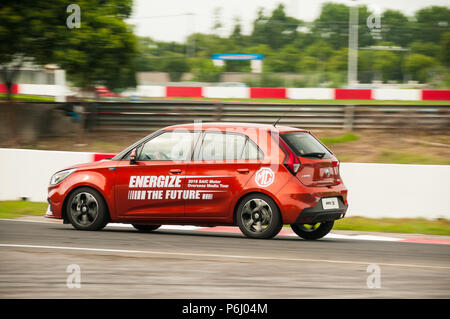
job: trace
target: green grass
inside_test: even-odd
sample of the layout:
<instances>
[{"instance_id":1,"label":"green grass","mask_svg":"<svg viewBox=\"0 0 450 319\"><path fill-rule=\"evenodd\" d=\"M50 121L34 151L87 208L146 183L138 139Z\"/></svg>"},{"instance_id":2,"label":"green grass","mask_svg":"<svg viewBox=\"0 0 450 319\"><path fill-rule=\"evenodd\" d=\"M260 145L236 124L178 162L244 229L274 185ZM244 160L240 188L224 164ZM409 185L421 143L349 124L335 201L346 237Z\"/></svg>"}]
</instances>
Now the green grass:
<instances>
[{"instance_id":1,"label":"green grass","mask_svg":"<svg viewBox=\"0 0 450 319\"><path fill-rule=\"evenodd\" d=\"M408 233L413 233L433 235L450 235L450 220L446 219L429 220L418 218L379 218L381 219L358 217L347 217L335 222L333 229L338 230L374 231L379 232Z\"/></svg>"},{"instance_id":2,"label":"green grass","mask_svg":"<svg viewBox=\"0 0 450 319\"><path fill-rule=\"evenodd\" d=\"M346 217L346 218L336 221L333 229L340 230L372 231L383 232L408 233L414 233L434 235L450 235L450 220L445 219L431 220L416 218L405 218L401 219L389 218L383 218L379 219L359 217ZM15 218L23 216L44 216L48 203L23 201L0 201L0 218Z\"/></svg>"},{"instance_id":3,"label":"green grass","mask_svg":"<svg viewBox=\"0 0 450 319\"><path fill-rule=\"evenodd\" d=\"M442 156L431 155L425 154L405 152L406 151L390 150L383 150L378 156L375 161L377 163L382 163L405 164L414 164L437 165L450 165L450 158Z\"/></svg>"},{"instance_id":4,"label":"green grass","mask_svg":"<svg viewBox=\"0 0 450 319\"><path fill-rule=\"evenodd\" d=\"M16 201L0 201L0 218L15 218L23 216L41 216L45 215L47 207L48 207L48 203L42 202L17 201Z\"/></svg>"},{"instance_id":5,"label":"green grass","mask_svg":"<svg viewBox=\"0 0 450 319\"><path fill-rule=\"evenodd\" d=\"M332 137L324 137L319 139L326 145L329 146L341 143L344 143L358 140L359 138L360 137L356 134L352 133L348 133L343 135Z\"/></svg>"},{"instance_id":6,"label":"green grass","mask_svg":"<svg viewBox=\"0 0 450 319\"><path fill-rule=\"evenodd\" d=\"M325 104L336 105L343 104L350 105L354 104L371 105L385 105L389 104L400 105L450 105L450 101L416 101L382 100L316 100L280 99L253 99L231 98L208 98L176 97L171 98L144 98L146 99L153 100L151 99L159 100L163 99L168 100L182 100L205 101L231 101L236 102L259 103L282 103L305 104Z\"/></svg>"},{"instance_id":7,"label":"green grass","mask_svg":"<svg viewBox=\"0 0 450 319\"><path fill-rule=\"evenodd\" d=\"M55 100L54 97L42 96L34 95L14 94L13 93L13 97L12 97L14 101L26 101L45 102L52 102ZM5 100L7 96L5 93L0 93L0 99L1 99Z\"/></svg>"}]
</instances>

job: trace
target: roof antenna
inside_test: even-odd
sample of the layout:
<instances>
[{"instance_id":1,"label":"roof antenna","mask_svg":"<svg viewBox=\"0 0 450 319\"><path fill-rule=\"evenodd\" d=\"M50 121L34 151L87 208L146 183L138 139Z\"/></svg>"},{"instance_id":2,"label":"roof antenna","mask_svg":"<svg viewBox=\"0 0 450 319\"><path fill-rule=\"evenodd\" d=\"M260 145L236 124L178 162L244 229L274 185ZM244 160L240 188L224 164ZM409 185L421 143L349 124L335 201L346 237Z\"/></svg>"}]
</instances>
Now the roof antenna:
<instances>
[{"instance_id":1,"label":"roof antenna","mask_svg":"<svg viewBox=\"0 0 450 319\"><path fill-rule=\"evenodd\" d=\"M279 117L273 124L273 125L275 128L277 123L278 125L278 123L281 119L281 117Z\"/></svg>"}]
</instances>

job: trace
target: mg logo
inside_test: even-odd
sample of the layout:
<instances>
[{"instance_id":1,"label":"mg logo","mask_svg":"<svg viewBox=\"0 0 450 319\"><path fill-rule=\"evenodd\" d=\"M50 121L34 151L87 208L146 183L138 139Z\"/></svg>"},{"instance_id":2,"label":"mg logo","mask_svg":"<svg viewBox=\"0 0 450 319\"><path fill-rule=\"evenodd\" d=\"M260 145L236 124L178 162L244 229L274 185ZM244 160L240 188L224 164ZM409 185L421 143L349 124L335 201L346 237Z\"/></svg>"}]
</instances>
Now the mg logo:
<instances>
[{"instance_id":1,"label":"mg logo","mask_svg":"<svg viewBox=\"0 0 450 319\"><path fill-rule=\"evenodd\" d=\"M270 185L274 182L275 175L273 171L269 168L261 168L256 172L255 179L256 184L261 187L266 187Z\"/></svg>"}]
</instances>

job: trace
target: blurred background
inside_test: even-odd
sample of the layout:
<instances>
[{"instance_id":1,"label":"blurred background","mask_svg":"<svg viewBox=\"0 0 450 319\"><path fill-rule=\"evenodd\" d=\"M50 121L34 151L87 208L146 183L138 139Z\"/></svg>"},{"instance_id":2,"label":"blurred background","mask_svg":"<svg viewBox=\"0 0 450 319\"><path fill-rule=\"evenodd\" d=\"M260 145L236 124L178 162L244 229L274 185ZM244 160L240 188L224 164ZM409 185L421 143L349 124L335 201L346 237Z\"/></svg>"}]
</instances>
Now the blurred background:
<instances>
[{"instance_id":1,"label":"blurred background","mask_svg":"<svg viewBox=\"0 0 450 319\"><path fill-rule=\"evenodd\" d=\"M0 130L0 146L51 149L117 152L141 135L140 131L148 132L167 124L197 120L244 121L273 123L280 115L284 124L314 129L321 137L339 139L337 150L345 161L449 164L448 139L450 92L450 10L447 1L435 0L426 2L413 0L391 1L304 1L300 0L228 1L186 1L170 0L161 2L140 0L88 1L6 1L0 7L0 97L3 103ZM405 139L398 143L398 134L407 130ZM375 136L386 134L387 138L373 138L375 129ZM372 106L391 105L389 109ZM139 133L123 135L122 131ZM274 104L286 103L285 107Z\"/></svg>"},{"instance_id":2,"label":"blurred background","mask_svg":"<svg viewBox=\"0 0 450 319\"><path fill-rule=\"evenodd\" d=\"M310 129L335 152L342 162L445 165L450 165L450 2L441 0L357 1L252 0L240 1L174 0L160 1L128 0L62 1L17 1L3 0L0 6L0 146L6 149L27 149L115 154L141 137L166 125L197 121L231 121L273 123L280 117L280 124Z\"/></svg>"}]
</instances>

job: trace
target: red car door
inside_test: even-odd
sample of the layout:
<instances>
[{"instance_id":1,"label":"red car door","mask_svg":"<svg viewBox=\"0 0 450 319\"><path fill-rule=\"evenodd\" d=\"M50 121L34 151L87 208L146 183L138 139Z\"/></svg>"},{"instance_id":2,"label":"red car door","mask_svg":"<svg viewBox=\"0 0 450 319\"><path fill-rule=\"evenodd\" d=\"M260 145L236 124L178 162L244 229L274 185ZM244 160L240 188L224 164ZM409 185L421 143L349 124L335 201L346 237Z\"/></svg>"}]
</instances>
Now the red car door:
<instances>
[{"instance_id":1,"label":"red car door","mask_svg":"<svg viewBox=\"0 0 450 319\"><path fill-rule=\"evenodd\" d=\"M230 210L230 206L234 198L240 194L250 178L251 178L260 165L261 159L261 153L255 144L242 134L234 133L206 132L198 143L198 146L194 156L194 160L187 165L186 170L186 189L190 192L195 192L195 194L186 200L186 218L222 218L227 216Z\"/></svg>"},{"instance_id":2,"label":"red car door","mask_svg":"<svg viewBox=\"0 0 450 319\"><path fill-rule=\"evenodd\" d=\"M190 159L195 138L199 133L165 131L148 141L138 148L136 161L133 165L129 160L122 161L116 168L116 180L115 187L116 209L119 216L134 218L174 218L184 216L184 205L186 196L184 192L185 186L186 160Z\"/></svg>"}]
</instances>

